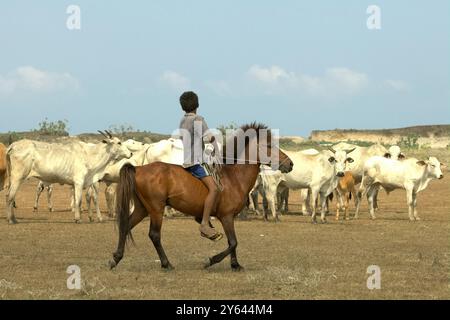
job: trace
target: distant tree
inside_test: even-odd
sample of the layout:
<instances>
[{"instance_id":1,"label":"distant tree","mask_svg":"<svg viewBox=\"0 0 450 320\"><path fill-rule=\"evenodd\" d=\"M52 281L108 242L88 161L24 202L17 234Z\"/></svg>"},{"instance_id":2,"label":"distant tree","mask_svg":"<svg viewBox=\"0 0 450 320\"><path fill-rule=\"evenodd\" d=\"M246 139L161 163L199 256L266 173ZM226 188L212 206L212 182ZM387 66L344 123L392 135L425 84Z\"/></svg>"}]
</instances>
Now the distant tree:
<instances>
[{"instance_id":1,"label":"distant tree","mask_svg":"<svg viewBox=\"0 0 450 320\"><path fill-rule=\"evenodd\" d=\"M123 124L116 124L109 126L109 131L114 134L123 137L132 132L137 132L131 124L125 124L127 123Z\"/></svg>"},{"instance_id":2,"label":"distant tree","mask_svg":"<svg viewBox=\"0 0 450 320\"><path fill-rule=\"evenodd\" d=\"M37 132L44 135L63 136L67 136L69 135L68 130L68 120L64 119L65 120L50 121L46 118L38 124L38 129L32 131Z\"/></svg>"}]
</instances>

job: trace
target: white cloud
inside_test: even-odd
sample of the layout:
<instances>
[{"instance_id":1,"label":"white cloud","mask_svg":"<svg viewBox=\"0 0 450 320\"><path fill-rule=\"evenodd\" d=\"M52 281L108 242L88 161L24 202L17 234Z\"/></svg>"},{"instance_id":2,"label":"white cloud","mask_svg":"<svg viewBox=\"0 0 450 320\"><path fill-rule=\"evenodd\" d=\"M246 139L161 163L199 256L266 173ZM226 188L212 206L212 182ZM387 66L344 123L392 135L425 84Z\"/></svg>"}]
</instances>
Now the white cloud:
<instances>
[{"instance_id":1,"label":"white cloud","mask_svg":"<svg viewBox=\"0 0 450 320\"><path fill-rule=\"evenodd\" d=\"M205 82L205 85L216 94L220 96L228 96L232 95L232 91L229 84L226 81L222 80L214 81L213 80Z\"/></svg>"},{"instance_id":2,"label":"white cloud","mask_svg":"<svg viewBox=\"0 0 450 320\"><path fill-rule=\"evenodd\" d=\"M385 85L386 85L390 88L395 90L396 91L402 91L400 92L408 91L410 90L410 86L405 82L400 80L394 80L390 79L385 81Z\"/></svg>"},{"instance_id":3,"label":"white cloud","mask_svg":"<svg viewBox=\"0 0 450 320\"><path fill-rule=\"evenodd\" d=\"M165 71L160 78L160 81L173 89L177 90L182 91L189 89L190 85L190 80L186 77L176 72L172 71Z\"/></svg>"},{"instance_id":4,"label":"white cloud","mask_svg":"<svg viewBox=\"0 0 450 320\"><path fill-rule=\"evenodd\" d=\"M45 93L70 90L75 91L79 89L79 81L69 73L58 73L41 70L31 66L20 66L12 72L4 76L0 74L0 94L7 95L13 94L19 91L22 92Z\"/></svg>"},{"instance_id":5,"label":"white cloud","mask_svg":"<svg viewBox=\"0 0 450 320\"><path fill-rule=\"evenodd\" d=\"M268 68L264 68L257 65L253 65L248 71L248 75L254 78L259 81L271 84L279 82L285 80L291 81L295 79L295 74L291 73L287 73L285 70L278 66L272 66Z\"/></svg>"},{"instance_id":6,"label":"white cloud","mask_svg":"<svg viewBox=\"0 0 450 320\"><path fill-rule=\"evenodd\" d=\"M247 72L247 76L253 81L263 86L266 93L271 94L275 94L297 92L323 96L346 94L351 95L361 92L368 84L368 78L366 74L346 68L333 68L327 69L323 75L319 76L315 76L287 71L278 66L273 66L266 68L254 64Z\"/></svg>"}]
</instances>

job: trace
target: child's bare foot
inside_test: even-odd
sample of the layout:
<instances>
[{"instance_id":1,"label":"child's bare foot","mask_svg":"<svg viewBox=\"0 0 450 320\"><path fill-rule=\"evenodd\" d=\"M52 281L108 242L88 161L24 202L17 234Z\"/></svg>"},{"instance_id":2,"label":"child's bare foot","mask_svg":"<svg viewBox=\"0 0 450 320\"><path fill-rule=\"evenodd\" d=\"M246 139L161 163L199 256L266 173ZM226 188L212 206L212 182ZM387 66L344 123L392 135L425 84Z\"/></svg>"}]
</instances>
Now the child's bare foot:
<instances>
[{"instance_id":1,"label":"child's bare foot","mask_svg":"<svg viewBox=\"0 0 450 320\"><path fill-rule=\"evenodd\" d=\"M201 236L202 236L209 239L213 241L219 241L223 236L223 234L219 232L218 232L213 228L209 226L205 225L201 225L200 228Z\"/></svg>"}]
</instances>

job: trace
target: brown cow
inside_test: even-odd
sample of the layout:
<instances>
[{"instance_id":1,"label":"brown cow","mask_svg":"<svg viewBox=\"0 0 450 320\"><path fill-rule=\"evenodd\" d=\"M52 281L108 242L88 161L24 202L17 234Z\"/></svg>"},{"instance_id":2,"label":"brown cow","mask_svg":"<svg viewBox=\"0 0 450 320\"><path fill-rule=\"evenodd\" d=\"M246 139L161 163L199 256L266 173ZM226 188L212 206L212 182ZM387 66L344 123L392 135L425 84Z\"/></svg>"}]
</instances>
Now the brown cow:
<instances>
[{"instance_id":1,"label":"brown cow","mask_svg":"<svg viewBox=\"0 0 450 320\"><path fill-rule=\"evenodd\" d=\"M353 176L350 171L346 171L343 177L339 181L336 191L338 196L336 210L336 220L339 220L340 209L344 208L345 216L344 214L345 220L349 219L348 211L349 205L350 200L352 199L352 194L356 202L355 184L355 180Z\"/></svg>"},{"instance_id":2,"label":"brown cow","mask_svg":"<svg viewBox=\"0 0 450 320\"><path fill-rule=\"evenodd\" d=\"M6 182L6 164L7 166L6 159L6 151L7 149L5 145L1 143L0 144L0 191L4 189Z\"/></svg>"}]
</instances>

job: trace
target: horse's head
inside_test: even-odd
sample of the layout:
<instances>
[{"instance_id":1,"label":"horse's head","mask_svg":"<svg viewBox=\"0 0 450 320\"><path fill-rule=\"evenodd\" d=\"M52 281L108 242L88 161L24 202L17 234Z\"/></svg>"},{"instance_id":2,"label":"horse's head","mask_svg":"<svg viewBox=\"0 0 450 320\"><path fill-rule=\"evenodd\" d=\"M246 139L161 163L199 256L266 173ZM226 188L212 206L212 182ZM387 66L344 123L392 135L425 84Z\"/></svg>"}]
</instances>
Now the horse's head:
<instances>
[{"instance_id":1,"label":"horse's head","mask_svg":"<svg viewBox=\"0 0 450 320\"><path fill-rule=\"evenodd\" d=\"M279 170L285 173L290 172L293 167L293 163L289 157L285 153L281 151L278 145L278 139L272 137L272 132L265 125L253 123L242 127L241 126L242 133L240 141L248 136L248 140L245 144L245 152L237 154L243 154L247 163L254 163L268 165L274 170ZM238 151L239 149L239 138L238 140Z\"/></svg>"}]
</instances>

